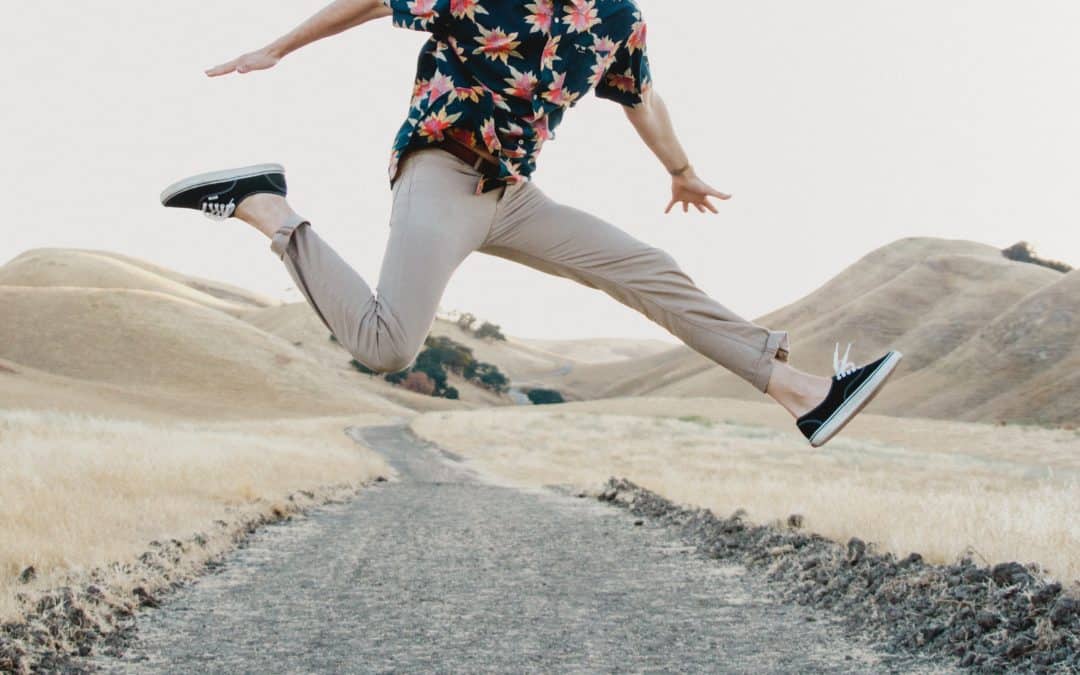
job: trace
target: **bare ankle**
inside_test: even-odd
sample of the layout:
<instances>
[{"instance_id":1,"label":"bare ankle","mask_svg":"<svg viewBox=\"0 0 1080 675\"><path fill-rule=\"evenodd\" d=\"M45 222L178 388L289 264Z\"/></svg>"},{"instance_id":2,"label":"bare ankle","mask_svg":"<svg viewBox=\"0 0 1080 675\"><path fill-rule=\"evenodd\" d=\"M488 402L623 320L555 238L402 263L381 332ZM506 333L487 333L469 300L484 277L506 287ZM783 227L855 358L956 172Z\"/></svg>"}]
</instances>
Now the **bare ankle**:
<instances>
[{"instance_id":1,"label":"bare ankle","mask_svg":"<svg viewBox=\"0 0 1080 675\"><path fill-rule=\"evenodd\" d=\"M818 405L826 398L832 382L828 379L802 372L781 361L774 361L772 375L766 393L783 406L794 417L798 418Z\"/></svg>"},{"instance_id":2,"label":"bare ankle","mask_svg":"<svg viewBox=\"0 0 1080 675\"><path fill-rule=\"evenodd\" d=\"M796 411L800 416L808 412L818 406L827 398L831 385L831 379L818 376L808 376L803 382L798 391L797 406Z\"/></svg>"},{"instance_id":3,"label":"bare ankle","mask_svg":"<svg viewBox=\"0 0 1080 675\"><path fill-rule=\"evenodd\" d=\"M281 225L297 215L285 198L279 195L267 193L258 193L248 197L239 204L234 214L238 218L251 225L271 239Z\"/></svg>"}]
</instances>

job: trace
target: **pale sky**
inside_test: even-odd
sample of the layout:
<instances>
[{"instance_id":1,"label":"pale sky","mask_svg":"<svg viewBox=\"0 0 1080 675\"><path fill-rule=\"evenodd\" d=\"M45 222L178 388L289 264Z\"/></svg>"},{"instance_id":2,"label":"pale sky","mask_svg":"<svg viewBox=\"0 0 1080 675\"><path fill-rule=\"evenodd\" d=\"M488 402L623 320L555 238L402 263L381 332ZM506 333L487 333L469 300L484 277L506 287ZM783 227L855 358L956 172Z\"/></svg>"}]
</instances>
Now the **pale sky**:
<instances>
[{"instance_id":1,"label":"pale sky","mask_svg":"<svg viewBox=\"0 0 1080 675\"><path fill-rule=\"evenodd\" d=\"M700 176L735 197L714 214L662 212L670 196L670 179L613 102L590 96L569 112L539 157L534 179L552 198L591 212L672 254L702 289L748 319L801 297L871 249L909 235L970 239L1002 247L1026 238L1045 256L1080 265L1080 40L1080 4L1072 0L858 0L729 2L638 0L649 28L648 50L655 85ZM99 0L93 3L37 3L2 0L0 187L6 214L0 264L31 247L74 247L112 250L293 301L302 298L260 234L238 221L215 223L193 212L165 210L156 200L162 187L191 173L274 160L286 165L292 203L374 287L388 234L390 193L386 170L391 141L406 114L418 49L426 37L379 20L295 52L272 71L210 80L203 69L273 40L322 6L318 0L271 3L248 0L180 5L139 0ZM458 270L442 298L442 308L469 311L521 337L675 337L601 292L491 256L472 254Z\"/></svg>"}]
</instances>

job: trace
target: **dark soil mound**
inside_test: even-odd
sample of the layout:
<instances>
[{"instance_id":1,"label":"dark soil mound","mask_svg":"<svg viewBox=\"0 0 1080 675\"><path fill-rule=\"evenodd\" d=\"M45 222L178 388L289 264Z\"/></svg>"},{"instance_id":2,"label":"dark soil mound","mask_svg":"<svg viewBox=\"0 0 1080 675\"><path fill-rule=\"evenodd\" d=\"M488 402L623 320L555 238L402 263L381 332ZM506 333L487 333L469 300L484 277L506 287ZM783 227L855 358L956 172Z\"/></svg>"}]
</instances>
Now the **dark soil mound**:
<instances>
[{"instance_id":1,"label":"dark soil mound","mask_svg":"<svg viewBox=\"0 0 1080 675\"><path fill-rule=\"evenodd\" d=\"M723 519L704 509L687 509L630 482L612 478L599 498L679 529L683 537L711 557L733 561L764 572L782 599L837 611L847 626L892 650L954 657L958 665L986 672L1080 672L1080 601L1063 592L1061 584L1041 578L1038 568L1013 562L982 568L966 557L951 565L930 565L915 553L903 559L876 552L874 546L853 538L845 545L799 530L801 518L793 515L785 526L747 524L744 511Z\"/></svg>"}]
</instances>

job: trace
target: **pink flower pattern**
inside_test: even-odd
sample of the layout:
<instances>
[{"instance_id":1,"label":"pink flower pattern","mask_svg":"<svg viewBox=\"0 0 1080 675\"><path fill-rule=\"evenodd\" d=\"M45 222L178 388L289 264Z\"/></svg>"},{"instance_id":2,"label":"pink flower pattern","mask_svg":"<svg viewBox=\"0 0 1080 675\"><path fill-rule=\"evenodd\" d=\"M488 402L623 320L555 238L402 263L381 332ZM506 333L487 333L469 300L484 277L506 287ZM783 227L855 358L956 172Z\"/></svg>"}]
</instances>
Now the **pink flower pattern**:
<instances>
[{"instance_id":1,"label":"pink flower pattern","mask_svg":"<svg viewBox=\"0 0 1080 675\"><path fill-rule=\"evenodd\" d=\"M554 9L553 0L537 0L537 2L525 5L525 7L530 12L525 18L526 23L530 24L530 32L539 32L547 34L551 34L552 23L554 16Z\"/></svg>"}]
</instances>

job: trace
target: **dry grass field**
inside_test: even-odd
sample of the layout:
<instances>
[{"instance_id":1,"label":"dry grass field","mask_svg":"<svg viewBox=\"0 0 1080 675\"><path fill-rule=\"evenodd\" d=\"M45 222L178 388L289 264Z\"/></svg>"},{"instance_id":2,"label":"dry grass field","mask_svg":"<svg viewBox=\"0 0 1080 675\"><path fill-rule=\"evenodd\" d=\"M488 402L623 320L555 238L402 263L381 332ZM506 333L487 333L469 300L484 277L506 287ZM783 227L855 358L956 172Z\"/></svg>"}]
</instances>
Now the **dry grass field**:
<instances>
[{"instance_id":1,"label":"dry grass field","mask_svg":"<svg viewBox=\"0 0 1080 675\"><path fill-rule=\"evenodd\" d=\"M306 303L286 304L211 280L197 278L104 250L39 249L24 253L0 268L0 618L19 613L15 596L81 582L95 569L112 569L109 585L130 599L132 585L145 582L116 566L143 554L151 542L205 535L205 545L178 563L181 575L232 545L231 534L303 490L312 505L342 484L357 485L390 471L376 455L343 435L343 428L412 417L416 432L464 455L483 473L521 486L568 483L589 487L618 474L678 501L710 507L722 515L743 507L760 523L800 512L808 528L839 540L858 535L900 555L913 551L943 562L970 548L987 561L1036 561L1062 580L1080 579L1080 436L1076 431L861 415L839 438L817 451L810 449L783 410L738 396L757 394L696 353L648 340L478 340L448 320L435 320L431 332L467 344L478 359L497 365L517 385L540 384L597 400L554 406L510 406L512 399L451 378L462 400L425 397L356 371ZM888 411L890 399L947 410L961 405L991 417L1010 410L1024 418L1024 406L1057 420L1076 416L1076 273L1066 275L1001 259L999 253L978 243L907 239L872 253L807 298L775 313L767 323L792 329L793 357L828 362L837 329L846 336L858 325L874 329L857 339L865 350L897 343L906 352L905 369L871 410ZM32 565L37 577L26 584L18 576ZM972 368L986 357L991 368Z\"/></svg>"},{"instance_id":2,"label":"dry grass field","mask_svg":"<svg viewBox=\"0 0 1080 675\"><path fill-rule=\"evenodd\" d=\"M343 434L348 425L379 424L422 410L441 410L479 404L420 396L353 370L347 353L333 342L306 304L286 305L216 281L188 276L140 260L103 251L40 248L21 254L0 269L0 620L15 618L25 608L15 597L21 593L31 600L61 587L84 588L93 574L106 574L106 591L124 605L137 584L153 590L198 569L204 561L228 549L250 522L319 503L391 472L379 456ZM164 573L134 562L152 549L152 542L188 541L198 533L203 544L187 548L179 560L167 559ZM28 568L34 569L33 580L19 579Z\"/></svg>"},{"instance_id":3,"label":"dry grass field","mask_svg":"<svg viewBox=\"0 0 1080 675\"><path fill-rule=\"evenodd\" d=\"M810 449L785 412L773 405L730 399L696 398L626 398L524 408L427 413L413 419L412 427L421 435L467 457L472 465L495 479L517 485L571 484L588 489L613 476L625 477L681 503L707 507L722 516L744 507L753 521L768 522L796 513L803 515L807 529L843 541L856 535L900 556L916 551L933 562L951 561L969 549L988 563L1014 560L1040 563L1058 580L1080 580L1080 444L1080 431L894 418L863 413L826 447Z\"/></svg>"},{"instance_id":4,"label":"dry grass field","mask_svg":"<svg viewBox=\"0 0 1080 675\"><path fill-rule=\"evenodd\" d=\"M14 595L85 580L92 568L133 561L154 540L185 539L200 531L208 539L203 558L228 546L229 527L214 524L219 520L231 525L246 517L280 508L291 493L331 486L356 486L391 472L379 456L348 439L342 431L346 424L382 421L378 416L213 423L124 421L76 413L9 410L0 410L0 528L0 620L12 618L19 611ZM19 574L32 565L38 577L30 584L19 583ZM135 580L115 577L116 589L131 585Z\"/></svg>"}]
</instances>

